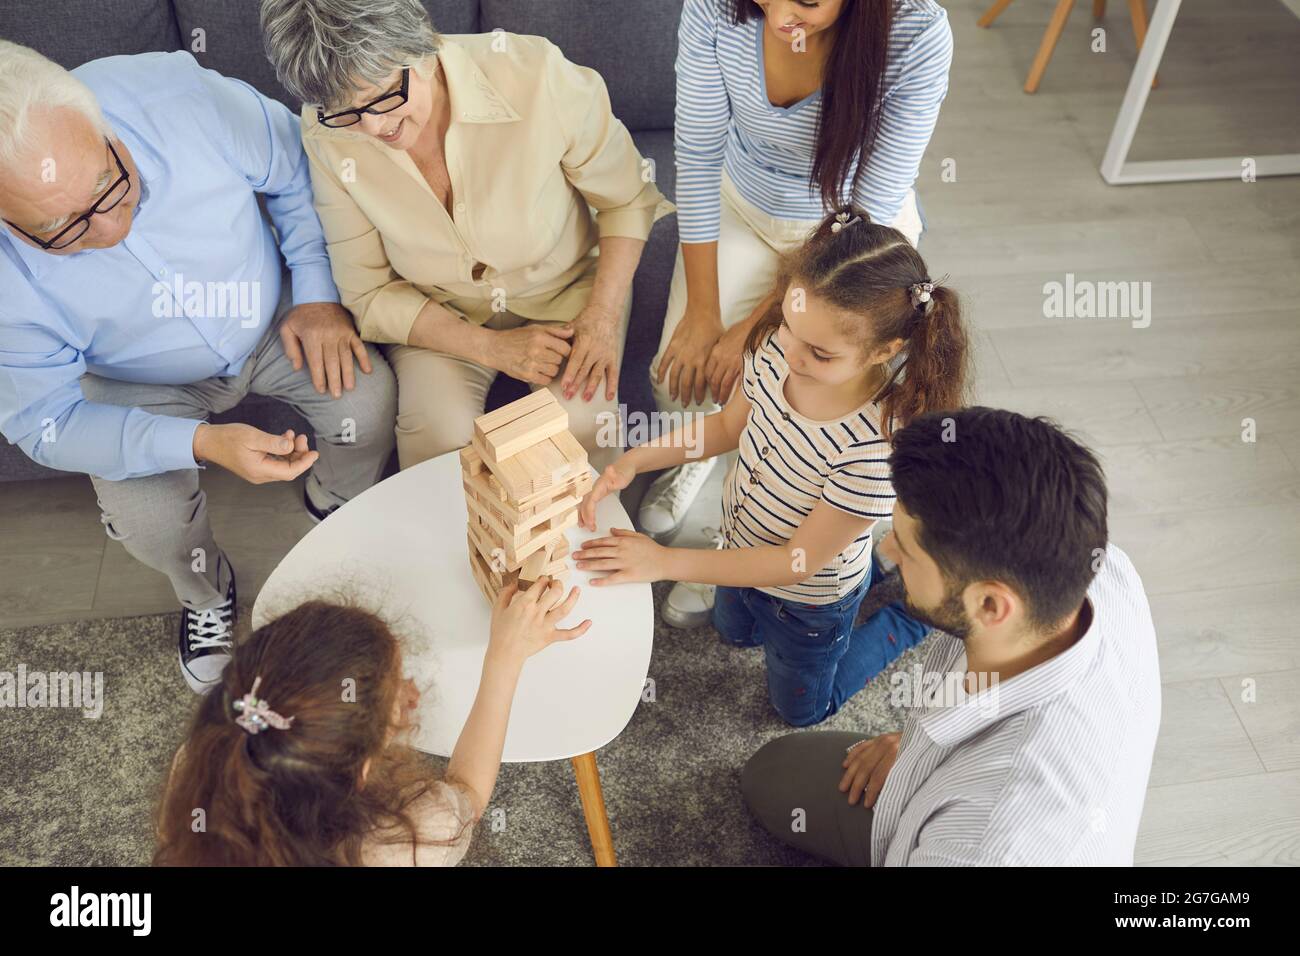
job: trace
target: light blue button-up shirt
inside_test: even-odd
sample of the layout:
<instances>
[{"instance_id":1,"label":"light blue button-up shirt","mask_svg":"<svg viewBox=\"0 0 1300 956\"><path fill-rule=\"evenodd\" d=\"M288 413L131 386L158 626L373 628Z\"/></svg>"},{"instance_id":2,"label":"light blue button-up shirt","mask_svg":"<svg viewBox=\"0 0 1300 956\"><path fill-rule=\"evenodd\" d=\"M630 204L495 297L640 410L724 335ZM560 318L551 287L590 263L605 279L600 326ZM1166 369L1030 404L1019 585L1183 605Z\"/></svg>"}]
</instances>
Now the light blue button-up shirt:
<instances>
[{"instance_id":1,"label":"light blue button-up shirt","mask_svg":"<svg viewBox=\"0 0 1300 956\"><path fill-rule=\"evenodd\" d=\"M43 252L0 225L0 431L41 465L115 480L196 467L191 447L198 421L86 401L78 381L83 372L136 383L187 384L217 376L236 376L272 321L280 294L282 256L292 275L293 304L338 301L319 220L313 209L310 177L295 115L246 84L200 67L189 53L175 52L110 57L87 63L72 72L93 90L109 123L138 166L142 195L128 236L116 246L59 256ZM263 195L274 233L259 210L258 193Z\"/></svg>"}]
</instances>

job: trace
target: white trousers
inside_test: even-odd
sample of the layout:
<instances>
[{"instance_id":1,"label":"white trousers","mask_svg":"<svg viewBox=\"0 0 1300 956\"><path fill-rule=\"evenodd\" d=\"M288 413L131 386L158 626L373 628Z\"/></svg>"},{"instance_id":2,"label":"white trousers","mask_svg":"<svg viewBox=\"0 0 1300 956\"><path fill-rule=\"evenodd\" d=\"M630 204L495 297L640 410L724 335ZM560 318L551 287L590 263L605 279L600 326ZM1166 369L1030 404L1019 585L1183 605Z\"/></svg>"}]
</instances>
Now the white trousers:
<instances>
[{"instance_id":1,"label":"white trousers","mask_svg":"<svg viewBox=\"0 0 1300 956\"><path fill-rule=\"evenodd\" d=\"M722 327L729 328L744 320L773 289L780 255L802 244L821 220L788 220L771 217L743 198L724 171L722 179L720 232L718 243L718 277ZM670 397L668 389L672 376L666 376L661 384L657 380L657 370L675 330L685 313L687 294L683 257L679 245L672 279L660 345L650 369L654 394L659 411L713 412L720 407L708 395L702 404L685 404ZM922 227L914 191L910 190L898 216L890 224L916 246Z\"/></svg>"}]
</instances>

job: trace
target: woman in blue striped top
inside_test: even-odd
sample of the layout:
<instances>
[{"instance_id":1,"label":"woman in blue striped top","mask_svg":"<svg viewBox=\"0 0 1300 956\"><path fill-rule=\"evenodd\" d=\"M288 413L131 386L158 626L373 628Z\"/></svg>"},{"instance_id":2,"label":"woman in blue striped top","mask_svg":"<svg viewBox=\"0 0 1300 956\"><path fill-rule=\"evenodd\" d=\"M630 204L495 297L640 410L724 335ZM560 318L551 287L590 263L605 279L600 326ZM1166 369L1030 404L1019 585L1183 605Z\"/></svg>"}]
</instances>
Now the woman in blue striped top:
<instances>
[{"instance_id":1,"label":"woman in blue striped top","mask_svg":"<svg viewBox=\"0 0 1300 956\"><path fill-rule=\"evenodd\" d=\"M713 412L729 395L741 371L742 346L752 326L772 305L777 256L801 243L826 213L851 201L866 210L874 222L894 225L915 245L922 229L913 186L945 94L953 41L944 9L932 0L685 0L679 30L675 139L680 246L658 355L650 367L659 410ZM640 527L660 540L676 531L713 465L705 460L661 475L645 496L638 516ZM705 612L698 596L676 587L664 612L670 623L689 625Z\"/></svg>"},{"instance_id":2,"label":"woman in blue striped top","mask_svg":"<svg viewBox=\"0 0 1300 956\"><path fill-rule=\"evenodd\" d=\"M826 719L899 653L927 632L898 605L890 605L856 626L856 613L872 579L872 533L875 522L891 518L894 495L887 461L893 431L925 412L958 408L962 402L969 344L955 292L933 283L918 252L897 229L868 222L861 208L827 218L804 245L781 259L777 301L749 333L742 382L720 412L627 452L605 471L580 506L579 524L593 531L595 502L629 484L638 473L684 464L695 453L709 459L739 448L739 457L724 486L723 550L668 548L643 535L616 528L573 553L578 568L602 573L591 582L598 586L631 581L695 581L717 588L712 621L724 640L739 647L763 646L772 705L787 722L804 727Z\"/></svg>"}]
</instances>

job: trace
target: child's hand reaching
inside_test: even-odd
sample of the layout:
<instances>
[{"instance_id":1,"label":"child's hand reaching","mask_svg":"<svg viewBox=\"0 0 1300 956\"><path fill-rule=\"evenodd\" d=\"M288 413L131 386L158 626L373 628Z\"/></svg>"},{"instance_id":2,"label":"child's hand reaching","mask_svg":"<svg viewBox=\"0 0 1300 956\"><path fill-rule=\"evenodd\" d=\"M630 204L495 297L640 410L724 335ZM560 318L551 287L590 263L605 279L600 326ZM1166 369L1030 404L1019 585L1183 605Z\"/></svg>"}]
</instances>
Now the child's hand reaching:
<instances>
[{"instance_id":1,"label":"child's hand reaching","mask_svg":"<svg viewBox=\"0 0 1300 956\"><path fill-rule=\"evenodd\" d=\"M637 470L626 453L605 469L583 500L579 508L578 521L580 528L595 532L595 507L598 502L612 492L626 488L636 476Z\"/></svg>"},{"instance_id":2,"label":"child's hand reaching","mask_svg":"<svg viewBox=\"0 0 1300 956\"><path fill-rule=\"evenodd\" d=\"M593 572L602 572L605 576L592 578L592 585L658 581L667 578L667 560L669 549L658 544L646 535L622 528L612 528L608 537L587 540L573 555L576 568Z\"/></svg>"},{"instance_id":3,"label":"child's hand reaching","mask_svg":"<svg viewBox=\"0 0 1300 956\"><path fill-rule=\"evenodd\" d=\"M548 576L542 576L526 590L520 590L516 582L502 590L492 608L488 656L499 655L518 664L554 642L574 639L587 632L592 622L589 618L573 628L560 628L556 626L575 606L580 592L577 586L571 589L567 598L561 600L564 588L560 582Z\"/></svg>"}]
</instances>

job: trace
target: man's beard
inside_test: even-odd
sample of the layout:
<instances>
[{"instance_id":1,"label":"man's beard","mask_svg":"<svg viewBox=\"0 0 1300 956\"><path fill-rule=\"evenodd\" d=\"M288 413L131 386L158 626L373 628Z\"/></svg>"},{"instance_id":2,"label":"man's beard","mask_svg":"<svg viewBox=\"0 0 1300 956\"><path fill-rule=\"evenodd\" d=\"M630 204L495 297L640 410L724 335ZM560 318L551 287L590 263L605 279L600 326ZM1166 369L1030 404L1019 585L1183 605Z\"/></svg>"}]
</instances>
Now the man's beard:
<instances>
[{"instance_id":1,"label":"man's beard","mask_svg":"<svg viewBox=\"0 0 1300 956\"><path fill-rule=\"evenodd\" d=\"M951 587L946 591L944 599L935 607L928 609L920 609L912 601L909 594L904 601L907 612L913 617L923 623L946 633L964 642L972 630L972 624L966 613L960 593L964 588Z\"/></svg>"}]
</instances>

